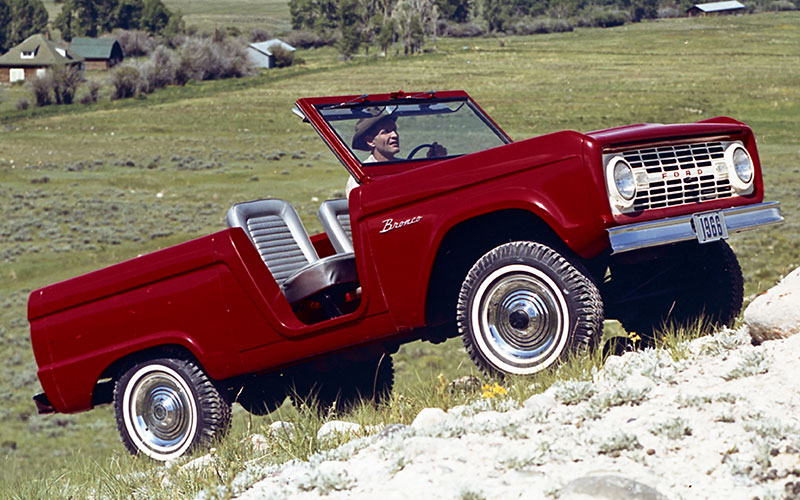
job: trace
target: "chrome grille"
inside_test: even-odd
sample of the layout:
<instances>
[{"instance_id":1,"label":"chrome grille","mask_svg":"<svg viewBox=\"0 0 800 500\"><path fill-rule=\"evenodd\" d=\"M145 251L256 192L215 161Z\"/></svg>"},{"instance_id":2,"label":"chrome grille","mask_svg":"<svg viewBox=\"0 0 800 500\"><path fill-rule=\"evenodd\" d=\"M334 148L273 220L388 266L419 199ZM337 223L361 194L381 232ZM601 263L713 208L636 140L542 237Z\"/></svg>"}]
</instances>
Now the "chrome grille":
<instances>
[{"instance_id":1,"label":"chrome grille","mask_svg":"<svg viewBox=\"0 0 800 500\"><path fill-rule=\"evenodd\" d=\"M719 142L707 142L703 143L648 148L623 152L622 155L631 166L634 173L634 178L642 172L647 174L648 183L646 187L639 186L633 205L628 211L638 211L683 205L731 197L735 194L728 179L727 170L718 171L715 164L724 160L725 143Z\"/></svg>"}]
</instances>

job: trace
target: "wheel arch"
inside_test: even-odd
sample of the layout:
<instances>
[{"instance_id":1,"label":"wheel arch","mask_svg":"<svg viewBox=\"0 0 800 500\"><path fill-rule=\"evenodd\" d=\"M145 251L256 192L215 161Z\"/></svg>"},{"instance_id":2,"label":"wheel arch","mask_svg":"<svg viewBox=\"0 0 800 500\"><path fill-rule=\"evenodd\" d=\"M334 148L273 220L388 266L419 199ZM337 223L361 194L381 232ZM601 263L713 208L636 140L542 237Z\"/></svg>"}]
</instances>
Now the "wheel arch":
<instances>
[{"instance_id":1,"label":"wheel arch","mask_svg":"<svg viewBox=\"0 0 800 500\"><path fill-rule=\"evenodd\" d=\"M136 364L160 358L173 358L191 362L197 364L201 369L205 369L197 356L186 346L179 343L164 343L129 352L108 365L99 376L93 389L92 398L92 406L111 403L113 399L114 386L117 380L129 369Z\"/></svg>"},{"instance_id":2,"label":"wheel arch","mask_svg":"<svg viewBox=\"0 0 800 500\"><path fill-rule=\"evenodd\" d=\"M425 317L427 326L435 326L454 321L458 292L463 280L474 263L482 256L493 248L504 243L521 240L534 241L550 246L570 258L577 257L561 239L553 228L539 215L529 210L520 208L505 208L484 213L459 222L450 227L441 239L430 271L425 303Z\"/></svg>"}]
</instances>

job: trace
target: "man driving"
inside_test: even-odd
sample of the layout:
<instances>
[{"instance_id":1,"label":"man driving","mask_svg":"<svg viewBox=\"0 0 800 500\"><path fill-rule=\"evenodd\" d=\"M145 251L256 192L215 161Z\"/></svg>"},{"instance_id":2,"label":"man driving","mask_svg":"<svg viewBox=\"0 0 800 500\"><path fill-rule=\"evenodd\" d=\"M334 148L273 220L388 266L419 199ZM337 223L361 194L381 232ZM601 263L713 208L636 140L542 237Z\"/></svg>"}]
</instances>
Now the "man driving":
<instances>
[{"instance_id":1,"label":"man driving","mask_svg":"<svg viewBox=\"0 0 800 500\"><path fill-rule=\"evenodd\" d=\"M355 130L351 145L353 149L370 152L370 154L362 163L376 163L396 160L395 156L400 152L400 139L396 122L397 117L381 111L373 116L361 118L355 123ZM434 141L430 146L426 157L431 158L447 155L447 149ZM346 193L348 197L351 190L359 184L352 176L347 180Z\"/></svg>"}]
</instances>

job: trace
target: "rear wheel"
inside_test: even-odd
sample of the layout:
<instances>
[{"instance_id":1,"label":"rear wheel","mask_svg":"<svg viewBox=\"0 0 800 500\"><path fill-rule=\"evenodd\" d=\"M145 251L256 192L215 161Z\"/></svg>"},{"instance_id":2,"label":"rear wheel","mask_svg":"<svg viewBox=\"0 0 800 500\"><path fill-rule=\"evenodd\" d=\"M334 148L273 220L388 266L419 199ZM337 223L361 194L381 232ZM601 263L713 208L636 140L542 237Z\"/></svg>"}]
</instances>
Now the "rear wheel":
<instances>
[{"instance_id":1,"label":"rear wheel","mask_svg":"<svg viewBox=\"0 0 800 500\"><path fill-rule=\"evenodd\" d=\"M743 279L741 269L734 253L725 241L700 245L694 242L674 246L664 249L667 253L659 258L638 264L622 265L617 264L611 266L612 294L620 301L615 307L619 321L627 331L637 333L646 339L652 340L659 329L667 325L683 328L706 322L709 327L731 326L741 309L743 300Z\"/></svg>"},{"instance_id":2,"label":"rear wheel","mask_svg":"<svg viewBox=\"0 0 800 500\"><path fill-rule=\"evenodd\" d=\"M142 453L156 460L164 461L176 458L198 447L210 445L216 438L225 434L232 418L230 404L199 366L192 362L180 359L162 358L139 363L130 368L116 383L114 391L114 404L117 426L124 444L132 454Z\"/></svg>"},{"instance_id":3,"label":"rear wheel","mask_svg":"<svg viewBox=\"0 0 800 500\"><path fill-rule=\"evenodd\" d=\"M465 347L473 362L488 373L525 375L538 372L565 358L570 353L595 345L602 333L603 307L599 292L591 280L552 248L534 242L513 242L496 247L486 254L472 267L462 285L457 308L458 327Z\"/></svg>"}]
</instances>

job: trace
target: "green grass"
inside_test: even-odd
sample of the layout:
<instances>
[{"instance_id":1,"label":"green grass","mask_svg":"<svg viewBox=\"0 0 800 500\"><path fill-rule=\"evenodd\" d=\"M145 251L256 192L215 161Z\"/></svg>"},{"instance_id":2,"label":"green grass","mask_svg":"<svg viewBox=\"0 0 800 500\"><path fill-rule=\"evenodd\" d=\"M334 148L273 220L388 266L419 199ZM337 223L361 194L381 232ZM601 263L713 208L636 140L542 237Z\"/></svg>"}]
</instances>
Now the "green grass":
<instances>
[{"instance_id":1,"label":"green grass","mask_svg":"<svg viewBox=\"0 0 800 500\"><path fill-rule=\"evenodd\" d=\"M15 111L13 103L27 91L19 86L6 89L0 108L0 196L3 218L0 228L0 341L4 358L0 375L0 498L86 497L92 487L112 498L131 498L136 487L152 493L164 473L178 483L159 498L190 498L201 488L230 478L228 469L197 478L182 479L146 461L129 458L117 438L112 412L107 406L80 415L36 416L29 396L39 391L25 317L26 296L31 289L222 228L225 211L234 202L275 195L293 202L310 231L320 230L315 215L320 200L342 194L347 174L312 129L289 112L297 97L385 91L464 88L517 140L563 129L585 131L639 122L685 122L727 114L750 124L758 140L768 199L781 201L786 224L731 237L730 243L741 260L748 299L759 294L800 263L800 201L800 12L708 19L678 19L629 25L613 29L580 29L570 33L499 39L438 40L438 52L412 57L359 57L348 63L339 62L333 48L298 52L308 64L262 73L259 77L169 88L142 99ZM463 401L444 390L448 381L477 372L456 339L439 346L417 343L404 346L395 358L398 373L393 405L381 411L362 409L352 417L364 422L410 422L422 406L452 406ZM299 419L303 416L284 406L282 414L256 418L236 410L231 436L218 447L232 469L250 459L270 463L328 444L302 442L255 457L241 444L249 431L262 431L274 418ZM585 379L591 360L536 378L510 381L508 391L519 400L562 377Z\"/></svg>"},{"instance_id":2,"label":"green grass","mask_svg":"<svg viewBox=\"0 0 800 500\"><path fill-rule=\"evenodd\" d=\"M274 35L289 31L290 25L289 3L285 0L226 0L222 2L210 0L164 0L164 4L174 12L181 11L187 27L195 27L204 31L210 31L216 28L223 29L230 27L235 27L245 34L256 28L263 29ZM44 4L48 12L51 22L57 17L63 4L54 0L44 0Z\"/></svg>"}]
</instances>

